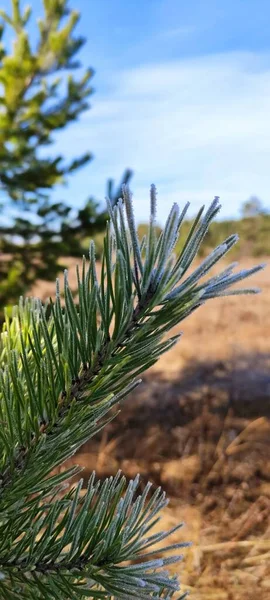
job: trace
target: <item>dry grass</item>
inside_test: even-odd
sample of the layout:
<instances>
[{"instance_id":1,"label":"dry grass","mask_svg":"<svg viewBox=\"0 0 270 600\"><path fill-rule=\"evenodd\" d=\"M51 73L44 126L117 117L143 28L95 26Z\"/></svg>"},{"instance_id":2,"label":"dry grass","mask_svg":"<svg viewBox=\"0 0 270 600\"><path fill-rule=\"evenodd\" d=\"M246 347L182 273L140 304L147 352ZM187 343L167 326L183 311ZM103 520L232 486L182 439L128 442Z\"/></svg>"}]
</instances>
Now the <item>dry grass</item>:
<instances>
[{"instance_id":1,"label":"dry grass","mask_svg":"<svg viewBox=\"0 0 270 600\"><path fill-rule=\"evenodd\" d=\"M171 498L171 503L164 515L161 527L169 527L183 520L188 525L175 535L175 540L188 539L193 541L193 546L186 554L186 558L180 569L184 588L192 591L192 600L247 600L257 598L265 600L270 596L270 336L270 278L269 268L253 278L253 283L263 288L261 296L222 299L209 303L193 314L183 325L184 335L179 344L145 375L142 386L126 400L122 413L101 435L86 446L76 460L85 466L86 473L95 468L101 477L114 473L120 466L127 476L132 476L139 471L142 475L142 483L150 479L166 488ZM35 293L46 295L54 291L43 284L35 289ZM251 266L251 261L247 258L244 266Z\"/></svg>"}]
</instances>

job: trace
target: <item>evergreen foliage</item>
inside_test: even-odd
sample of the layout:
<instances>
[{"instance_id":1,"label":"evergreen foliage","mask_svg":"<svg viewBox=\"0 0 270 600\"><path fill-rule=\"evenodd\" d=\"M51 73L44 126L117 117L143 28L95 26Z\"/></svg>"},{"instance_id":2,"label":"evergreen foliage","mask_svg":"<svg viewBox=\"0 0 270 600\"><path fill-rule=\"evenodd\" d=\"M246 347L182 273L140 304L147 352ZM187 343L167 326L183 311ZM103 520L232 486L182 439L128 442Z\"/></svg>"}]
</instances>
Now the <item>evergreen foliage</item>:
<instances>
[{"instance_id":1,"label":"evergreen foliage","mask_svg":"<svg viewBox=\"0 0 270 600\"><path fill-rule=\"evenodd\" d=\"M1 34L5 32L4 24L9 26L16 37L12 45L12 51L9 55L4 46L1 47L1 77L0 152L1 170L0 175L1 187L15 200L26 202L36 202L36 197L63 180L64 176L88 162L90 158L90 153L78 157L68 164L63 164L63 157L41 158L40 148L46 147L52 143L52 134L61 129L78 117L89 106L88 98L92 91L90 83L93 73L91 69L86 70L78 80L70 73L81 65L75 57L84 43L84 39L73 35L79 16L78 12L69 10L66 0L43 0L44 10L44 17L38 21L38 37L35 50L31 48L27 27L31 14L30 6L22 12L19 0L12 0L12 16L1 10L2 23Z\"/></svg>"},{"instance_id":2,"label":"evergreen foliage","mask_svg":"<svg viewBox=\"0 0 270 600\"><path fill-rule=\"evenodd\" d=\"M86 491L82 495L82 482L66 489L65 482L80 469L74 467L58 474L52 470L74 454L77 449L115 416L114 409L138 383L140 374L178 341L179 335L163 340L164 335L209 299L224 295L257 292L254 288L235 290L233 285L260 270L261 266L234 274L232 265L212 277L207 273L236 243L237 235L230 236L218 247L192 272L188 271L199 249L210 223L220 209L219 200L215 199L205 213L201 209L178 256L174 256L173 252L188 206L181 212L176 204L172 207L163 232L156 237L156 191L152 185L150 221L146 239L139 240L137 236L130 192L124 187L123 197L114 208L108 203L110 218L105 235L100 281L97 276L94 243L90 245L89 262L84 259L78 273L78 305L74 302L66 273L64 287L64 302L57 282L55 300L44 307L38 299L24 299L13 310L12 318L6 317L0 343L0 417L1 421L0 436L0 597L6 600L103 598L125 600L133 598L147 599L179 597L177 578L168 574L166 567L181 558L169 555L186 544L168 545L162 549L167 558L159 558L161 550L154 545L166 539L170 532L153 533L152 529L167 501L163 492L158 489L151 496L148 484L142 494L138 494L138 478L128 483L119 474L100 484L92 474Z\"/></svg>"},{"instance_id":3,"label":"evergreen foliage","mask_svg":"<svg viewBox=\"0 0 270 600\"><path fill-rule=\"evenodd\" d=\"M59 132L79 117L89 106L89 97L92 93L91 81L93 74L92 68L82 71L77 56L85 41L82 37L76 36L74 31L79 18L79 12L69 9L67 0L43 0L44 15L38 21L35 44L31 40L28 32L31 15L31 7L22 9L20 0L11 0L11 16L1 9L0 38L0 180L1 199L6 217L13 213L15 217L6 219L0 224L0 249L2 256L0 263L0 304L15 301L38 278L55 279L59 268L58 258L67 254L81 256L81 240L105 228L107 213L99 207L92 197L88 199L82 209L75 211L62 202L52 202L48 195L55 185L65 181L67 177L89 162L92 156L88 152L67 163L61 155L49 156L55 133ZM108 194L114 203L119 197L118 190L113 190L113 181L108 181ZM11 33L14 40L9 51L9 37L4 45L4 35ZM127 183L131 176L131 170L124 172L122 183ZM73 72L79 70L80 75L75 77Z\"/></svg>"}]
</instances>

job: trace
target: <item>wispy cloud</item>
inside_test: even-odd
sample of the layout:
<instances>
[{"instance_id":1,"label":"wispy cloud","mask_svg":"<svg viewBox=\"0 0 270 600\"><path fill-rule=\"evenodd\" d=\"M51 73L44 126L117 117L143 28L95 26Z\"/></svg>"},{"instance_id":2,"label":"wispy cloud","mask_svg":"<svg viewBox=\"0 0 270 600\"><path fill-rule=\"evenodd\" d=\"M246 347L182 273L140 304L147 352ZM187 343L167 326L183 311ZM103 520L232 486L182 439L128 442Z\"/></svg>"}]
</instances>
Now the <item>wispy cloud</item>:
<instances>
[{"instance_id":1,"label":"wispy cloud","mask_svg":"<svg viewBox=\"0 0 270 600\"><path fill-rule=\"evenodd\" d=\"M167 29L160 32L159 37L160 39L169 40L174 40L185 39L191 36L196 33L197 33L200 28L195 25L184 25L178 27Z\"/></svg>"},{"instance_id":2,"label":"wispy cloud","mask_svg":"<svg viewBox=\"0 0 270 600\"><path fill-rule=\"evenodd\" d=\"M95 160L86 173L82 171L72 182L69 194L82 199L87 195L86 186L99 197L103 197L105 179L112 174L119 178L125 166L130 166L136 172L133 182L138 218L147 218L149 185L154 180L159 190L160 212L163 219L167 210L167 205L176 199L181 202L193 199L193 212L201 202L210 200L213 195L220 195L224 205L223 216L236 214L241 203L254 192L261 197L265 203L269 202L270 76L270 54L227 53L179 61L145 65L108 76L106 94L96 94L92 108L78 124L61 136L61 148L71 155L86 148L94 149Z\"/></svg>"}]
</instances>

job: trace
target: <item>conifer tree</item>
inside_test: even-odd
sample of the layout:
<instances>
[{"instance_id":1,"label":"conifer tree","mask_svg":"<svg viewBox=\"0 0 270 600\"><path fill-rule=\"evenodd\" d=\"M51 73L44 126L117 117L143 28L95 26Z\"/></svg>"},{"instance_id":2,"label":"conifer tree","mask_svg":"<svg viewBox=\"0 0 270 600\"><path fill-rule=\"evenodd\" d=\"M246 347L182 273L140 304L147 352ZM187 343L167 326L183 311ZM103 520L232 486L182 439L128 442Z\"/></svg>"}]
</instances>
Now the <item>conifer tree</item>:
<instances>
[{"instance_id":1,"label":"conifer tree","mask_svg":"<svg viewBox=\"0 0 270 600\"><path fill-rule=\"evenodd\" d=\"M233 285L258 271L262 266L234 273L234 263L212 276L208 272L236 243L237 235L230 236L194 269L190 270L210 223L221 207L216 197L206 212L200 210L178 257L173 252L188 205L181 212L174 203L162 233L156 234L156 192L152 185L150 219L146 238L139 240L137 236L130 192L124 187L123 199L114 208L108 203L110 218L105 234L100 280L97 276L94 243L90 244L89 261L84 260L77 273L79 302L75 305L66 273L62 301L60 288L57 282L55 300L44 306L36 299L24 299L13 310L12 319L7 316L1 337L0 350L0 598L4 600L31 599L53 600L102 599L112 600L185 598L179 589L178 578L167 573L167 567L182 557L174 554L187 544L168 544L161 551L160 544L171 532L152 533L167 500L160 488L152 492L149 483L141 494L138 490L138 477L127 483L120 473L101 483L92 475L83 493L82 481L69 487L64 486L79 469L73 467L57 473L53 470L74 454L77 449L116 416L115 408L138 385L141 372L152 365L179 340L179 334L163 340L164 335L208 300L229 294L257 293L257 289L235 289Z\"/></svg>"},{"instance_id":2,"label":"conifer tree","mask_svg":"<svg viewBox=\"0 0 270 600\"><path fill-rule=\"evenodd\" d=\"M48 196L56 184L64 182L69 175L88 163L91 158L90 152L77 157L67 163L62 155L50 154L55 134L76 120L89 106L88 98L92 93L91 81L93 73L92 69L82 70L77 56L85 41L81 36L76 36L74 32L80 13L69 8L67 0L43 0L44 15L39 20L34 42L28 33L32 7L22 9L20 0L11 0L11 15L1 9L0 40L0 199L5 218L13 209L14 219L6 218L0 225L1 278L0 283L0 298L1 304L17 300L20 294L38 278L55 279L58 268L57 260L59 256L72 255L81 255L81 239L105 228L107 214L92 198L88 199L84 207L78 211L72 211L71 207L62 202L52 202ZM113 188L112 181L108 181L108 191L113 203L119 197ZM12 49L9 51L9 38L3 43L5 33L12 36ZM123 183L129 182L131 173L128 169L123 176ZM76 69L81 75L74 76Z\"/></svg>"}]
</instances>

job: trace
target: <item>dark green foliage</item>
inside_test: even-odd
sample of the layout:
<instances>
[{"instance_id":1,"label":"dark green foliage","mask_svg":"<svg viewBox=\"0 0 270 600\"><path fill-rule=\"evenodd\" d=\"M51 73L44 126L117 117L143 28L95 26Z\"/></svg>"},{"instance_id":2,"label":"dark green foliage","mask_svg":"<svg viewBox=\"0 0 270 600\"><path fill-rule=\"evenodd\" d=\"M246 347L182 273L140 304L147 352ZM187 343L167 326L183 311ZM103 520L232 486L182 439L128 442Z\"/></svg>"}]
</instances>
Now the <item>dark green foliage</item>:
<instances>
[{"instance_id":1,"label":"dark green foliage","mask_svg":"<svg viewBox=\"0 0 270 600\"><path fill-rule=\"evenodd\" d=\"M86 492L82 496L82 482L67 490L62 484L79 470L75 467L55 475L52 470L74 454L78 448L116 416L115 408L140 382L138 376L178 341L179 335L163 337L209 299L225 295L258 292L252 288L235 290L233 286L259 270L261 266L235 273L233 264L212 276L208 272L237 243L237 236L232 235L208 255L190 275L186 275L197 254L211 222L220 209L218 199L214 200L206 212L201 210L179 254L175 256L174 249L186 210L180 212L176 203L171 209L164 230L158 236L156 225L156 193L152 185L150 220L145 240L140 240L136 232L130 192L124 187L123 198L114 208L108 203L110 219L104 239L100 281L97 277L94 244L90 246L89 263L84 259L78 274L78 305L74 302L66 273L64 285L64 302L57 282L55 301L44 307L39 300L23 300L13 310L12 319L7 316L0 340L0 600L73 600L91 598L112 600L151 599L169 600L173 596L179 600L179 580L166 571L166 566L181 559L181 555L159 558L160 552L173 551L186 545L181 543L160 548L154 545L166 539L169 532L154 533L153 529L167 500L159 488L151 496L149 483L141 495L138 491L138 477L128 483L117 475L101 484L91 475Z\"/></svg>"},{"instance_id":2,"label":"dark green foliage","mask_svg":"<svg viewBox=\"0 0 270 600\"><path fill-rule=\"evenodd\" d=\"M108 214L107 209L99 209L99 203L93 199L89 199L83 208L78 210L75 215L71 208L63 203L51 203L45 199L37 210L37 214L40 218L38 223L33 224L27 217L18 216L10 226L0 227L0 306L12 305L37 279L54 280L59 270L64 267L63 263L65 256L81 256L85 248L86 240L104 231ZM126 170L122 179L123 183L127 183L130 179L132 174L131 170ZM117 191L110 198L113 206L119 197ZM0 319L2 313L0 308Z\"/></svg>"},{"instance_id":3,"label":"dark green foliage","mask_svg":"<svg viewBox=\"0 0 270 600\"><path fill-rule=\"evenodd\" d=\"M67 255L81 255L81 239L104 229L107 215L93 198L89 198L81 210L75 211L62 202L52 203L48 195L55 185L66 180L67 176L88 163L91 158L90 152L76 158L67 164L63 156L54 154L51 149L54 138L54 134L76 120L89 106L88 98L92 93L91 82L93 71L89 68L75 77L73 73L81 66L77 55L86 40L74 34L80 13L69 8L67 0L43 0L44 15L39 19L34 46L28 34L28 27L31 16L31 8L22 9L20 0L11 0L11 16L2 10L1 39L8 29L14 39L10 52L3 41L0 47L0 201L5 219L0 226L0 302L1 306L17 301L20 294L26 290L37 278L54 279L59 268L58 258ZM108 194L114 204L119 195L119 188L114 191L112 179L108 183ZM127 170L121 183L127 183L131 176L131 171ZM11 208L16 211L16 218L10 218Z\"/></svg>"}]
</instances>

